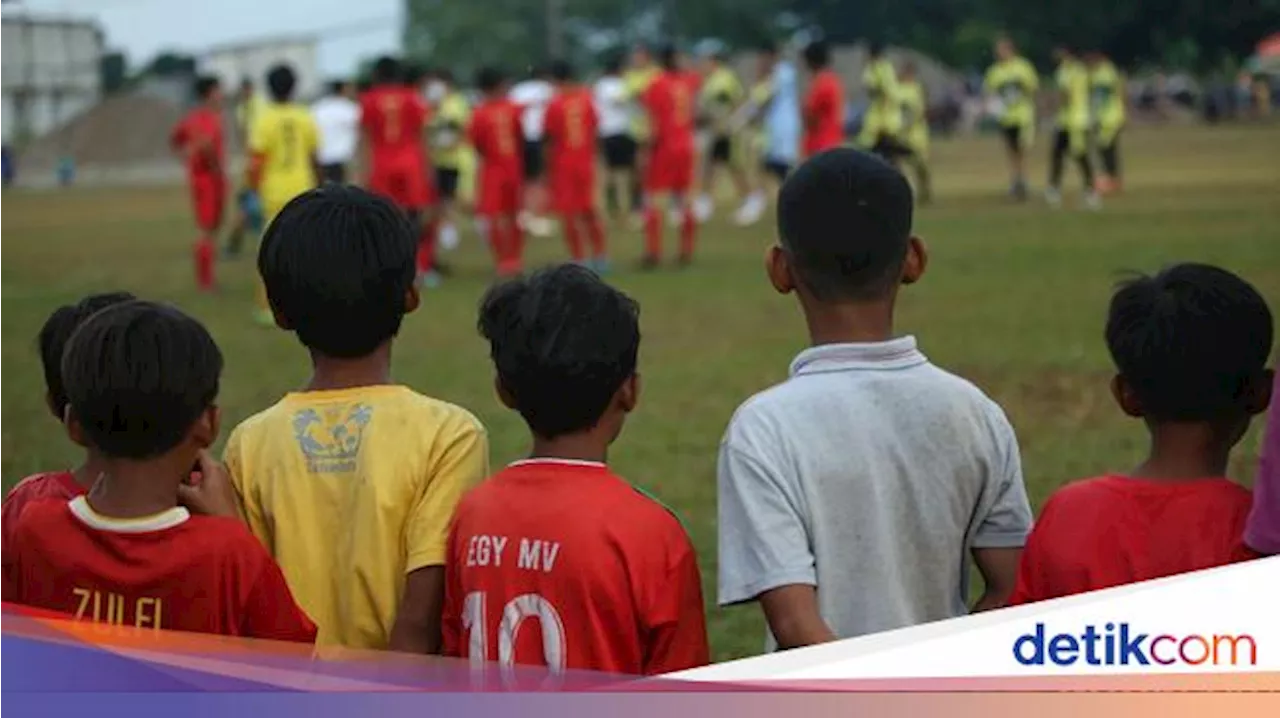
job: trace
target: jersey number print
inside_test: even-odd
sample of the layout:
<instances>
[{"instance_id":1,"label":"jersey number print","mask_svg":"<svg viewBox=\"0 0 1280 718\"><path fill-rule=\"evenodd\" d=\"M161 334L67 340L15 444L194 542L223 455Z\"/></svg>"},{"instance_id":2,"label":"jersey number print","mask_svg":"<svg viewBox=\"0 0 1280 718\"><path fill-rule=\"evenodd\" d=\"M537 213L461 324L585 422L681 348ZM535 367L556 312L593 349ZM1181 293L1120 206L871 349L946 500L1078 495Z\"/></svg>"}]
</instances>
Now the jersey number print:
<instances>
[{"instance_id":1,"label":"jersey number print","mask_svg":"<svg viewBox=\"0 0 1280 718\"><path fill-rule=\"evenodd\" d=\"M520 630L527 619L536 618L541 625L543 662L553 674L564 673L566 663L565 630L559 613L547 599L537 593L526 593L510 600L502 609L502 618L498 628L498 661L504 674L514 673L516 640ZM489 660L487 631L488 619L487 595L482 591L473 591L465 597L462 620L464 630L469 632L468 653L472 666L478 666Z\"/></svg>"}]
</instances>

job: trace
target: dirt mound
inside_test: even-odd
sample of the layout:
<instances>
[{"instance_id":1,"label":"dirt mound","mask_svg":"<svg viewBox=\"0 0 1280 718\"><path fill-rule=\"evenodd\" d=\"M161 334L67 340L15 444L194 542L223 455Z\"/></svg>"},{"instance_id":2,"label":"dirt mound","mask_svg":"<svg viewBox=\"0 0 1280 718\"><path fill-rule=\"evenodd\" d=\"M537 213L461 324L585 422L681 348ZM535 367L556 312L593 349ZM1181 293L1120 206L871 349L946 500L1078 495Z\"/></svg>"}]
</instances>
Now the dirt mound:
<instances>
[{"instance_id":1,"label":"dirt mound","mask_svg":"<svg viewBox=\"0 0 1280 718\"><path fill-rule=\"evenodd\" d=\"M79 166L120 166L164 160L170 156L168 138L171 130L184 113L182 107L167 101L147 96L124 95L107 98L57 129L35 140L23 148L19 156L19 165L24 168L47 168L56 165L59 157L69 154Z\"/></svg>"}]
</instances>

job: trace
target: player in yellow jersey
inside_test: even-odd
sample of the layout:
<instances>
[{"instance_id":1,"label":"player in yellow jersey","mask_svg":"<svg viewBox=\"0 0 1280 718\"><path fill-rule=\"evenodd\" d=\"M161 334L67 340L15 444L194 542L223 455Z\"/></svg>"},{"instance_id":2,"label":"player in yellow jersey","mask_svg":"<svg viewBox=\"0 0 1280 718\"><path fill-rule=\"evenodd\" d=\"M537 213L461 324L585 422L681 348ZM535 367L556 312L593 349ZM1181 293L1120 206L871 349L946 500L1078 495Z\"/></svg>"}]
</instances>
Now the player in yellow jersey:
<instances>
[{"instance_id":1,"label":"player in yellow jersey","mask_svg":"<svg viewBox=\"0 0 1280 718\"><path fill-rule=\"evenodd\" d=\"M1097 182L1099 191L1104 194L1117 191L1121 188L1119 145L1119 136L1126 122L1126 102L1123 78L1111 60L1099 51L1091 51L1086 58L1089 76L1091 109L1095 135L1102 166L1102 170Z\"/></svg>"},{"instance_id":2,"label":"player in yellow jersey","mask_svg":"<svg viewBox=\"0 0 1280 718\"><path fill-rule=\"evenodd\" d=\"M919 80L917 67L914 61L908 61L903 64L899 74L898 93L903 127L902 134L903 142L910 151L907 161L912 167L916 176L916 189L917 201L923 205L931 201L931 178L928 165L928 160L930 145L930 131L928 119L928 98L926 90Z\"/></svg>"},{"instance_id":3,"label":"player in yellow jersey","mask_svg":"<svg viewBox=\"0 0 1280 718\"><path fill-rule=\"evenodd\" d=\"M717 168L724 168L732 180L739 199L744 199L750 190L745 173L735 150L735 134L730 122L735 112L746 100L746 90L734 71L727 65L722 50L707 55L699 97L700 114L710 128L711 141L702 166L702 191L694 206L697 221L707 221L714 211L712 188Z\"/></svg>"},{"instance_id":4,"label":"player in yellow jersey","mask_svg":"<svg viewBox=\"0 0 1280 718\"><path fill-rule=\"evenodd\" d=\"M652 82L659 75L659 70L648 47L643 44L639 44L633 49L628 68L623 75L623 80L631 106L631 122L630 133L636 148L632 160L630 189L631 193L631 210L633 217L633 222L638 224L643 206L643 168L648 156L648 143L650 131L647 113L641 105L641 98Z\"/></svg>"},{"instance_id":5,"label":"player in yellow jersey","mask_svg":"<svg viewBox=\"0 0 1280 718\"><path fill-rule=\"evenodd\" d=\"M868 49L868 63L863 74L862 81L869 101L856 142L862 149L873 152L895 165L911 153L903 141L902 107L900 103L898 82L896 70L885 54L883 43L872 42Z\"/></svg>"},{"instance_id":6,"label":"player in yellow jersey","mask_svg":"<svg viewBox=\"0 0 1280 718\"><path fill-rule=\"evenodd\" d=\"M309 107L293 101L296 76L290 65L280 64L269 69L267 80L270 101L256 113L249 135L250 168L249 183L261 199L266 220L269 224L288 201L317 185L316 154L319 133ZM259 285L255 318L262 324L274 324L265 294Z\"/></svg>"},{"instance_id":7,"label":"player in yellow jersey","mask_svg":"<svg viewBox=\"0 0 1280 718\"><path fill-rule=\"evenodd\" d=\"M1089 100L1089 70L1070 47L1061 46L1055 52L1058 65L1055 75L1058 107L1054 140L1051 152L1049 181L1045 196L1051 206L1060 206L1062 199L1060 191L1064 160L1069 156L1077 163L1083 180L1085 206L1091 209L1101 208L1100 199L1095 189L1090 151L1089 134L1091 123Z\"/></svg>"},{"instance_id":8,"label":"player in yellow jersey","mask_svg":"<svg viewBox=\"0 0 1280 718\"><path fill-rule=\"evenodd\" d=\"M458 234L454 214L462 171L466 162L466 156L470 151L465 142L466 130L470 115L470 107L465 96L456 86L452 72L447 69L437 71L435 81L439 86L440 98L428 126L431 144L431 158L434 164L436 189L438 194L439 241L442 248L451 249L458 245Z\"/></svg>"},{"instance_id":9,"label":"player in yellow jersey","mask_svg":"<svg viewBox=\"0 0 1280 718\"><path fill-rule=\"evenodd\" d=\"M1027 198L1026 168L1026 151L1032 145L1036 123L1035 108L1035 96L1039 86L1039 79L1034 66L1019 54L1011 39L1002 36L995 43L996 62L988 69L984 81L984 94L999 101L998 119L1006 146L1010 170L1010 195L1019 201Z\"/></svg>"},{"instance_id":10,"label":"player in yellow jersey","mask_svg":"<svg viewBox=\"0 0 1280 718\"><path fill-rule=\"evenodd\" d=\"M260 234L264 225L260 198L248 185L247 178L243 178L236 194L238 212L235 222L228 235L223 255L230 260L239 256L242 249L244 237L247 233ZM256 92L253 81L247 77L242 80L237 93L234 112L236 139L242 151L248 152L248 137L253 122L264 103L260 94Z\"/></svg>"}]
</instances>

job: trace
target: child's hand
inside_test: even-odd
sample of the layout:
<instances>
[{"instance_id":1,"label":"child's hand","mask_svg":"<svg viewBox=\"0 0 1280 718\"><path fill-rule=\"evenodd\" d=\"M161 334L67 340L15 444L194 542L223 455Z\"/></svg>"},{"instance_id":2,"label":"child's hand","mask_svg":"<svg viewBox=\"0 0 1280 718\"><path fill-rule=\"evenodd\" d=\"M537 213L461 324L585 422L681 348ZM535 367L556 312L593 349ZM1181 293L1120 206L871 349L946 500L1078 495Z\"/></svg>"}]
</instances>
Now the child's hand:
<instances>
[{"instance_id":1,"label":"child's hand","mask_svg":"<svg viewBox=\"0 0 1280 718\"><path fill-rule=\"evenodd\" d=\"M179 486L178 492L179 502L195 513L213 516L221 516L242 519L239 501L232 485L226 468L206 450L202 450L199 455L198 464L198 476L193 475L190 481Z\"/></svg>"}]
</instances>

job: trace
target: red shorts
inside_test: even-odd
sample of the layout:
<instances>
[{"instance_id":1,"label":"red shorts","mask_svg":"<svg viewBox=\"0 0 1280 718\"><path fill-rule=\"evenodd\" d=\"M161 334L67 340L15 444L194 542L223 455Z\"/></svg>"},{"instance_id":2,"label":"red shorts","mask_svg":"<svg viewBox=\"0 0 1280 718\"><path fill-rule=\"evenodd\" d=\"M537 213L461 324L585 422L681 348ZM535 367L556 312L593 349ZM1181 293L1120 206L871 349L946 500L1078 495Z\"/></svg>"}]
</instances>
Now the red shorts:
<instances>
[{"instance_id":1,"label":"red shorts","mask_svg":"<svg viewBox=\"0 0 1280 718\"><path fill-rule=\"evenodd\" d=\"M403 209L411 211L419 211L431 205L435 199L434 188L428 178L425 163L416 157L390 161L374 162L369 179L369 190L387 198Z\"/></svg>"},{"instance_id":2,"label":"red shorts","mask_svg":"<svg viewBox=\"0 0 1280 718\"><path fill-rule=\"evenodd\" d=\"M196 223L199 229L210 232L218 230L221 225L226 195L226 179L220 174L195 174L188 176Z\"/></svg>"},{"instance_id":3,"label":"red shorts","mask_svg":"<svg viewBox=\"0 0 1280 718\"><path fill-rule=\"evenodd\" d=\"M596 182L596 170L594 161L582 162L552 162L550 169L550 186L552 206L557 214L578 214L592 211L595 206Z\"/></svg>"},{"instance_id":4,"label":"red shorts","mask_svg":"<svg viewBox=\"0 0 1280 718\"><path fill-rule=\"evenodd\" d=\"M680 193L687 192L692 185L695 160L693 148L664 146L659 145L649 156L645 176L645 190L652 192L673 192Z\"/></svg>"},{"instance_id":5,"label":"red shorts","mask_svg":"<svg viewBox=\"0 0 1280 718\"><path fill-rule=\"evenodd\" d=\"M478 215L490 217L498 215L517 214L522 208L523 177L519 168L496 167L482 165L479 172L477 187L476 211Z\"/></svg>"}]
</instances>

